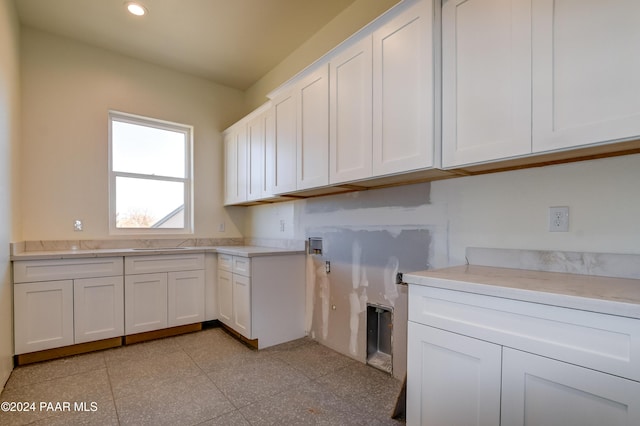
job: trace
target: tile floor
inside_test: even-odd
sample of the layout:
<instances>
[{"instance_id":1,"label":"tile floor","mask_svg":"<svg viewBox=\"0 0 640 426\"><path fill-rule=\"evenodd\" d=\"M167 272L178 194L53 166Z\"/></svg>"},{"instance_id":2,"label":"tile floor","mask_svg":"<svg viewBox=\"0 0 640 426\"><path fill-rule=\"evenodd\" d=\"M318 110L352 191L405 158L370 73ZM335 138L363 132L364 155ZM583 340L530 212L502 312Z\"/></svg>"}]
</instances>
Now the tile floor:
<instances>
[{"instance_id":1,"label":"tile floor","mask_svg":"<svg viewBox=\"0 0 640 426\"><path fill-rule=\"evenodd\" d=\"M0 425L32 424L37 425L254 425L391 425L403 423L389 418L401 386L401 381L305 338L260 351L251 350L218 327L195 333L20 367L14 370L0 397L1 402L20 402L35 403L35 412L0 412ZM76 404L86 403L86 410L76 410Z\"/></svg>"}]
</instances>

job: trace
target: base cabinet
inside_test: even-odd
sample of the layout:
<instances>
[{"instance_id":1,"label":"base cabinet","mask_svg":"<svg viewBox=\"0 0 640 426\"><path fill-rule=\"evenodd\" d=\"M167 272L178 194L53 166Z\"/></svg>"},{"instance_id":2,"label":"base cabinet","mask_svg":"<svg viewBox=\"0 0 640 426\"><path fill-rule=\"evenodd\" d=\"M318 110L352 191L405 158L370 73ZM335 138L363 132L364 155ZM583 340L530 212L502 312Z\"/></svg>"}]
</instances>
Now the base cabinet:
<instances>
[{"instance_id":1,"label":"base cabinet","mask_svg":"<svg viewBox=\"0 0 640 426\"><path fill-rule=\"evenodd\" d=\"M134 256L125 258L125 334L128 335L201 322L205 320L205 287L204 254L182 254L180 255Z\"/></svg>"},{"instance_id":2,"label":"base cabinet","mask_svg":"<svg viewBox=\"0 0 640 426\"><path fill-rule=\"evenodd\" d=\"M407 384L407 425L478 425L487 426L542 425L593 426L608 425L631 426L640 424L640 387L634 362L637 343L638 320L544 305L522 302L453 291L410 285L409 305ZM596 361L589 357L609 358L609 352L621 350L628 355L623 367L615 366L615 361ZM575 337L558 340L554 333L563 333L570 326ZM581 345L589 346L588 351L583 351Z\"/></svg>"},{"instance_id":3,"label":"base cabinet","mask_svg":"<svg viewBox=\"0 0 640 426\"><path fill-rule=\"evenodd\" d=\"M68 279L63 281L55 281L19 284L14 286L15 346L15 354L21 354L74 344L73 309L73 281Z\"/></svg>"},{"instance_id":4,"label":"base cabinet","mask_svg":"<svg viewBox=\"0 0 640 426\"><path fill-rule=\"evenodd\" d=\"M219 320L227 326L248 339L253 340L257 339L259 349L296 339L305 336L304 323L305 295L305 263L303 254L258 256L252 258L220 253L218 257L218 282Z\"/></svg>"},{"instance_id":5,"label":"base cabinet","mask_svg":"<svg viewBox=\"0 0 640 426\"><path fill-rule=\"evenodd\" d=\"M411 322L408 325L408 367L410 372L407 376L408 413L407 418L408 424L437 425L465 425L494 426L500 424L501 360L501 346Z\"/></svg>"},{"instance_id":6,"label":"base cabinet","mask_svg":"<svg viewBox=\"0 0 640 426\"><path fill-rule=\"evenodd\" d=\"M15 354L20 355L28 353L121 336L124 330L123 267L122 257L106 257L108 258L17 261L13 262L14 280L14 332Z\"/></svg>"},{"instance_id":7,"label":"base cabinet","mask_svg":"<svg viewBox=\"0 0 640 426\"><path fill-rule=\"evenodd\" d=\"M75 344L121 336L124 331L124 291L123 280L122 276L74 280L74 328Z\"/></svg>"}]
</instances>

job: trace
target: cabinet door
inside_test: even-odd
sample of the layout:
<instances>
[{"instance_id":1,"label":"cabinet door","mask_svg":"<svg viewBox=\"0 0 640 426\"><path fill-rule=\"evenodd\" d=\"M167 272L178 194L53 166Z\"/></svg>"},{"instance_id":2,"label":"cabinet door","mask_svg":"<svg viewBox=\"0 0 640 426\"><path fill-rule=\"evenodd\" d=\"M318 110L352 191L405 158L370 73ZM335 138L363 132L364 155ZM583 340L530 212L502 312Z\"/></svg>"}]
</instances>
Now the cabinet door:
<instances>
[{"instance_id":1,"label":"cabinet door","mask_svg":"<svg viewBox=\"0 0 640 426\"><path fill-rule=\"evenodd\" d=\"M432 32L434 19L432 0L422 0L373 33L373 175L381 175L401 172L433 166L434 146L434 57Z\"/></svg>"},{"instance_id":2,"label":"cabinet door","mask_svg":"<svg viewBox=\"0 0 640 426\"><path fill-rule=\"evenodd\" d=\"M442 5L442 78L443 82L442 105L443 110L442 147L443 167L450 167L493 160L531 153L531 0L449 0Z\"/></svg>"},{"instance_id":3,"label":"cabinet door","mask_svg":"<svg viewBox=\"0 0 640 426\"><path fill-rule=\"evenodd\" d=\"M233 324L232 320L233 316L233 275L230 271L218 270L218 278L217 282L218 288L218 298L219 320L225 324L231 327Z\"/></svg>"},{"instance_id":4,"label":"cabinet door","mask_svg":"<svg viewBox=\"0 0 640 426\"><path fill-rule=\"evenodd\" d=\"M300 82L297 89L298 100L297 175L297 189L305 189L329 185L329 176L329 83L328 66L324 65L317 71L313 73Z\"/></svg>"},{"instance_id":5,"label":"cabinet door","mask_svg":"<svg viewBox=\"0 0 640 426\"><path fill-rule=\"evenodd\" d=\"M125 334L132 334L160 329L167 327L167 273L158 273L154 274L129 275L125 277Z\"/></svg>"},{"instance_id":6,"label":"cabinet door","mask_svg":"<svg viewBox=\"0 0 640 426\"><path fill-rule=\"evenodd\" d=\"M251 296L250 294L251 278L249 277L233 274L233 323L232 328L239 333L250 339L252 338L251 321Z\"/></svg>"},{"instance_id":7,"label":"cabinet door","mask_svg":"<svg viewBox=\"0 0 640 426\"><path fill-rule=\"evenodd\" d=\"M369 35L331 60L330 69L330 183L338 183L366 178L372 176L372 39Z\"/></svg>"},{"instance_id":8,"label":"cabinet door","mask_svg":"<svg viewBox=\"0 0 640 426\"><path fill-rule=\"evenodd\" d=\"M274 127L274 134L267 147L269 151L269 160L272 164L270 181L272 185L270 193L279 194L294 191L296 187L296 103L294 91L292 90L273 100Z\"/></svg>"},{"instance_id":9,"label":"cabinet door","mask_svg":"<svg viewBox=\"0 0 640 426\"><path fill-rule=\"evenodd\" d=\"M74 344L73 307L73 283L70 279L62 281L55 281L18 284L14 285L14 304L15 354L21 354Z\"/></svg>"},{"instance_id":10,"label":"cabinet door","mask_svg":"<svg viewBox=\"0 0 640 426\"><path fill-rule=\"evenodd\" d=\"M123 276L116 277L92 278L74 280L73 290L74 298L74 322L75 344L115 337L124 335L124 303Z\"/></svg>"},{"instance_id":11,"label":"cabinet door","mask_svg":"<svg viewBox=\"0 0 640 426\"><path fill-rule=\"evenodd\" d=\"M409 321L408 326L407 393L407 425L477 425L496 426L500 423L501 361L501 346L419 324Z\"/></svg>"},{"instance_id":12,"label":"cabinet door","mask_svg":"<svg viewBox=\"0 0 640 426\"><path fill-rule=\"evenodd\" d=\"M502 423L510 425L623 426L640 425L640 383L593 370L511 349L504 348L503 371Z\"/></svg>"},{"instance_id":13,"label":"cabinet door","mask_svg":"<svg viewBox=\"0 0 640 426\"><path fill-rule=\"evenodd\" d=\"M204 270L173 272L168 273L168 327L197 323L204 321L205 299L205 287Z\"/></svg>"},{"instance_id":14,"label":"cabinet door","mask_svg":"<svg viewBox=\"0 0 640 426\"><path fill-rule=\"evenodd\" d=\"M640 44L640 3L636 0L535 0L533 4L533 109L534 116L533 143L534 152L637 137L640 133L640 56L637 51Z\"/></svg>"},{"instance_id":15,"label":"cabinet door","mask_svg":"<svg viewBox=\"0 0 640 426\"><path fill-rule=\"evenodd\" d=\"M247 200L256 200L262 198L263 194L265 169L264 165L265 155L265 134L264 119L263 115L259 115L250 121L247 125L248 163L247 174Z\"/></svg>"},{"instance_id":16,"label":"cabinet door","mask_svg":"<svg viewBox=\"0 0 640 426\"><path fill-rule=\"evenodd\" d=\"M246 134L247 136L246 125L239 125L225 135L224 145L225 149L225 205L237 204L246 201L247 197L247 167L248 155Z\"/></svg>"}]
</instances>

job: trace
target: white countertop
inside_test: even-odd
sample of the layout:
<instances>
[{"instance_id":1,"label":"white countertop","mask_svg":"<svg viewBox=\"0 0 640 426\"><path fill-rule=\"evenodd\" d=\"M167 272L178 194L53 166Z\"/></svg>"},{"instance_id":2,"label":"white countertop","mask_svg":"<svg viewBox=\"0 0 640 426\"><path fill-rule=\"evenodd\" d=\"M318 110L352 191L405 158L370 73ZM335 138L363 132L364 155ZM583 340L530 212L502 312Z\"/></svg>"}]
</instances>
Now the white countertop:
<instances>
[{"instance_id":1,"label":"white countertop","mask_svg":"<svg viewBox=\"0 0 640 426\"><path fill-rule=\"evenodd\" d=\"M199 246L195 247L179 247L139 248L130 248L71 250L35 251L28 251L17 253L11 256L11 260L15 261L28 260L45 260L100 257L123 256L160 255L187 253L224 253L239 256L247 257L298 254L304 254L304 250L291 250L267 247L249 246Z\"/></svg>"},{"instance_id":2,"label":"white countertop","mask_svg":"<svg viewBox=\"0 0 640 426\"><path fill-rule=\"evenodd\" d=\"M472 265L467 265L436 270L430 270L403 274L404 281L409 284L428 286L545 304L629 317L640 319L640 279L630 279L525 270Z\"/></svg>"},{"instance_id":3,"label":"white countertop","mask_svg":"<svg viewBox=\"0 0 640 426\"><path fill-rule=\"evenodd\" d=\"M227 254L244 257L270 256L279 255L306 254L304 250L286 249L273 248L269 247L251 246L218 246L215 250L219 253Z\"/></svg>"}]
</instances>

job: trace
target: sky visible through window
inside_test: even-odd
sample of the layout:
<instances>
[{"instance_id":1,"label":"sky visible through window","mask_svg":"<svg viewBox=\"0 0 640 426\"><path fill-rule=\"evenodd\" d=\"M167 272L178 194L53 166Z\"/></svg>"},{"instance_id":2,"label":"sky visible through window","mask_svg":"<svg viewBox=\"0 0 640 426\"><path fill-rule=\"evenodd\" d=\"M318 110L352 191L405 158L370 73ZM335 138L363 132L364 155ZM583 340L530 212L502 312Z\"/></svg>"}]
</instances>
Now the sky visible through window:
<instances>
[{"instance_id":1,"label":"sky visible through window","mask_svg":"<svg viewBox=\"0 0 640 426\"><path fill-rule=\"evenodd\" d=\"M161 226L182 228L185 224L181 216L177 216L180 222L176 225L175 221L162 222L172 213L184 205L185 197L185 185L183 181L175 181L170 178L185 179L186 136L181 132L128 123L112 119L112 166L114 172L128 173L126 176L116 174L116 206L117 228L145 228Z\"/></svg>"}]
</instances>

